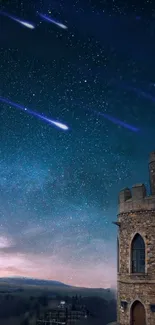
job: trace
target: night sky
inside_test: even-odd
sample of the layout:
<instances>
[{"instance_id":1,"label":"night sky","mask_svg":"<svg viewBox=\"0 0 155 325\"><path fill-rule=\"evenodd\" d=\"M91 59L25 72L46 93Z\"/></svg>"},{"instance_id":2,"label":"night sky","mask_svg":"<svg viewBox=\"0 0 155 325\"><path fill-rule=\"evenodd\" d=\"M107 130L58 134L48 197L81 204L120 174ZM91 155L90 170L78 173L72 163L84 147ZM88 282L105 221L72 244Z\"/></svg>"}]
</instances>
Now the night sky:
<instances>
[{"instance_id":1,"label":"night sky","mask_svg":"<svg viewBox=\"0 0 155 325\"><path fill-rule=\"evenodd\" d=\"M36 29L29 29L5 15L0 14L0 227L0 276L23 276L58 280L72 285L94 287L113 287L116 282L116 226L111 223L116 220L118 192L124 187L143 182L148 186L148 152L155 150L155 9L154 0L138 2L134 0L122 1L74 0L42 0L38 1L26 0L20 1L0 0L1 10L8 14L21 20L27 21L35 25ZM69 129L63 130L34 115L33 111L40 115L67 125ZM44 14L69 28L64 29L57 25L43 20L36 12ZM25 111L3 101L2 96L31 111Z\"/></svg>"}]
</instances>

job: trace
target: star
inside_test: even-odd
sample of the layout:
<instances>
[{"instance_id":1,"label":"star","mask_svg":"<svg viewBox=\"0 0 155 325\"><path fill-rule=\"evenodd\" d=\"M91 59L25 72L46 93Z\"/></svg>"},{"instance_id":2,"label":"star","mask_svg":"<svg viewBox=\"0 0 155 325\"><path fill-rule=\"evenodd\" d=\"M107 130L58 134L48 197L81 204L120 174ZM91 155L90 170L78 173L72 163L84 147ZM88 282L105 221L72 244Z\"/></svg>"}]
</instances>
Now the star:
<instances>
[{"instance_id":1,"label":"star","mask_svg":"<svg viewBox=\"0 0 155 325\"><path fill-rule=\"evenodd\" d=\"M3 31L0 35L1 48L0 53L0 96L11 101L7 106L4 101L0 103L0 152L1 156L0 169L0 255L1 265L0 276L24 276L57 280L68 284L87 287L116 287L116 277L117 273L116 258L117 229L112 223L118 213L118 195L120 190L139 182L144 182L148 188L148 177L147 168L149 152L154 150L155 126L154 101L154 61L155 53L153 27L153 11L151 3L145 1L132 3L126 0L123 4L118 1L65 1L27 1L21 2L3 1L2 10L23 21L30 21L36 26L33 30L23 27L7 17L1 16ZM30 112L68 126L66 131L47 123ZM65 29L41 19L37 12L42 13L69 28ZM138 128L139 132L135 132L125 125ZM12 106L11 102L20 105L22 109Z\"/></svg>"}]
</instances>

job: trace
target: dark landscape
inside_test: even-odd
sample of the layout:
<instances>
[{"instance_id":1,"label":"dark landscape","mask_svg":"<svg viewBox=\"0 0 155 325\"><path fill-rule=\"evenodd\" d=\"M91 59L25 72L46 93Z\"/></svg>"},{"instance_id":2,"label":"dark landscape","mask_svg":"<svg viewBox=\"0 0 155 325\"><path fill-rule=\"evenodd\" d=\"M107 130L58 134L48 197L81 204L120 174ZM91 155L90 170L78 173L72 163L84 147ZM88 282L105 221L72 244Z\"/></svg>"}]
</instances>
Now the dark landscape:
<instances>
[{"instance_id":1,"label":"dark landscape","mask_svg":"<svg viewBox=\"0 0 155 325\"><path fill-rule=\"evenodd\" d=\"M55 308L55 306L59 305L61 301L65 301L67 305L72 305L74 309L78 301L78 306L85 306L86 311L88 318L77 322L79 323L77 324L104 325L116 320L116 308L115 291L110 289L91 289L87 288L73 287L57 281L50 281L27 278L0 278L0 325L24 325L37 324L37 318L40 312L44 312L49 309Z\"/></svg>"}]
</instances>

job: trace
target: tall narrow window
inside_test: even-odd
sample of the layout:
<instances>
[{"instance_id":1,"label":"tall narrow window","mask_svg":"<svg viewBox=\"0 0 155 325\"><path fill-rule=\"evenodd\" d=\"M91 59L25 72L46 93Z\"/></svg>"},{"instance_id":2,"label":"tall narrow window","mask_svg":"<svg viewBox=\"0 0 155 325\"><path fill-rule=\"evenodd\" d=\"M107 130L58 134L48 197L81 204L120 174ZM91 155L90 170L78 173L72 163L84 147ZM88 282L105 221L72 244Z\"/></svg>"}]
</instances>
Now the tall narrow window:
<instances>
[{"instance_id":1,"label":"tall narrow window","mask_svg":"<svg viewBox=\"0 0 155 325\"><path fill-rule=\"evenodd\" d=\"M136 234L133 239L131 246L131 269L132 273L145 273L145 244L143 239L141 235L140 234Z\"/></svg>"},{"instance_id":2,"label":"tall narrow window","mask_svg":"<svg viewBox=\"0 0 155 325\"><path fill-rule=\"evenodd\" d=\"M119 274L119 240L117 236L117 271Z\"/></svg>"}]
</instances>

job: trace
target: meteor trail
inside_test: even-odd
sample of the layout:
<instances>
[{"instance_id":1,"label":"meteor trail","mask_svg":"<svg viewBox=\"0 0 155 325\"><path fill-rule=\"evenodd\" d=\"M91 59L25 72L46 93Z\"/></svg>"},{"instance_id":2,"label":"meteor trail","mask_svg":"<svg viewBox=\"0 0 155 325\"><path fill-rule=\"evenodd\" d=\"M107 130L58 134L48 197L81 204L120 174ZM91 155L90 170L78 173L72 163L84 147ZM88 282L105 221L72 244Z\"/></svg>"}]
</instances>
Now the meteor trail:
<instances>
[{"instance_id":1,"label":"meteor trail","mask_svg":"<svg viewBox=\"0 0 155 325\"><path fill-rule=\"evenodd\" d=\"M140 96L150 100L153 102L155 102L155 97L151 95L151 94L144 91L138 88L130 86L125 86L123 87L130 91L132 91L139 95Z\"/></svg>"},{"instance_id":2,"label":"meteor trail","mask_svg":"<svg viewBox=\"0 0 155 325\"><path fill-rule=\"evenodd\" d=\"M6 104L14 107L18 109L26 112L31 115L36 117L46 122L51 125L54 125L59 128L63 130L67 130L69 129L68 126L58 121L55 121L48 118L47 117L40 114L27 108L23 106L13 102L8 99L1 97L0 96L0 101Z\"/></svg>"},{"instance_id":3,"label":"meteor trail","mask_svg":"<svg viewBox=\"0 0 155 325\"><path fill-rule=\"evenodd\" d=\"M4 12L0 12L0 14L9 18L15 21L16 22L20 23L22 25L30 29L34 29L36 27L34 25L30 23L23 20L21 20L17 18L15 18L15 17Z\"/></svg>"},{"instance_id":4,"label":"meteor trail","mask_svg":"<svg viewBox=\"0 0 155 325\"><path fill-rule=\"evenodd\" d=\"M134 132L136 132L140 131L140 129L134 126L128 124L112 116L111 116L108 114L103 113L99 112L93 110L94 113L98 115L102 116L113 123L121 126Z\"/></svg>"},{"instance_id":5,"label":"meteor trail","mask_svg":"<svg viewBox=\"0 0 155 325\"><path fill-rule=\"evenodd\" d=\"M50 22L54 24L63 29L67 29L68 27L67 26L63 24L58 22L44 14L38 13L39 16L44 20L48 22Z\"/></svg>"},{"instance_id":6,"label":"meteor trail","mask_svg":"<svg viewBox=\"0 0 155 325\"><path fill-rule=\"evenodd\" d=\"M142 90L142 89L131 86L123 82L118 82L117 85L115 81L115 83L116 85L123 89L133 92L139 96L140 97L142 97L151 101L155 103L155 96L154 96L151 94L147 92Z\"/></svg>"}]
</instances>

